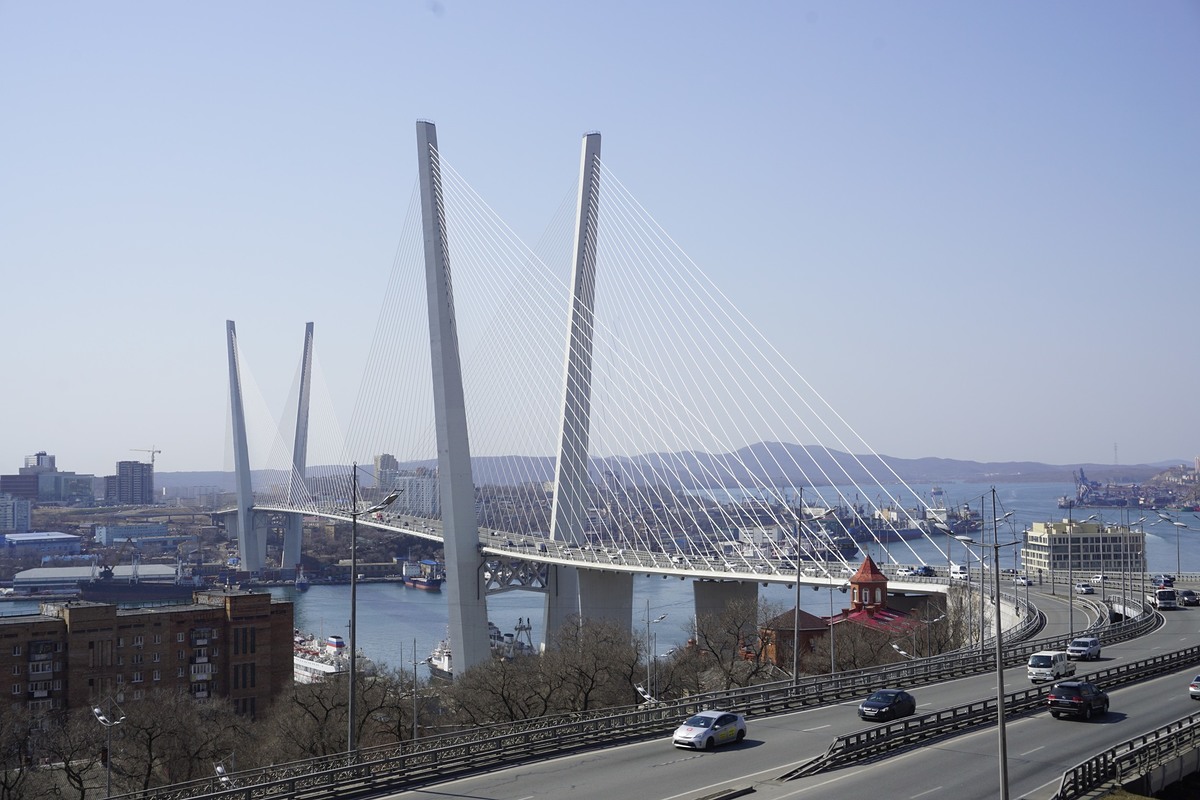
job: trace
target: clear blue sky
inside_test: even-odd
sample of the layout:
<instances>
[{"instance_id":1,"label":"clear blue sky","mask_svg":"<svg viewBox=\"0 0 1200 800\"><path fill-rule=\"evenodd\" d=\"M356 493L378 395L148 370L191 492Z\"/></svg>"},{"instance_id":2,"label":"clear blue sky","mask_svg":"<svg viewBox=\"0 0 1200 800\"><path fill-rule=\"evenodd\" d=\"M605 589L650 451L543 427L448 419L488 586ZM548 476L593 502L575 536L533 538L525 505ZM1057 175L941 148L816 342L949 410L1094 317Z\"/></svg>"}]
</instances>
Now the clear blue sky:
<instances>
[{"instance_id":1,"label":"clear blue sky","mask_svg":"<svg viewBox=\"0 0 1200 800\"><path fill-rule=\"evenodd\" d=\"M432 119L450 161L527 241L536 241L576 177L580 134L602 130L605 161L674 237L880 453L897 456L1111 463L1151 462L1200 454L1195 425L1200 244L1200 4L1193 2L960 3L646 2L67 3L0 0L0 317L6 342L0 391L0 472L15 472L25 454L48 449L63 469L106 474L134 448L160 447L159 470L224 469L227 395L223 321L237 320L245 359L263 386L283 393L292 380L305 321L317 322L319 349L334 382L355 389L378 309L361 297L387 276L415 175L414 120Z\"/></svg>"}]
</instances>

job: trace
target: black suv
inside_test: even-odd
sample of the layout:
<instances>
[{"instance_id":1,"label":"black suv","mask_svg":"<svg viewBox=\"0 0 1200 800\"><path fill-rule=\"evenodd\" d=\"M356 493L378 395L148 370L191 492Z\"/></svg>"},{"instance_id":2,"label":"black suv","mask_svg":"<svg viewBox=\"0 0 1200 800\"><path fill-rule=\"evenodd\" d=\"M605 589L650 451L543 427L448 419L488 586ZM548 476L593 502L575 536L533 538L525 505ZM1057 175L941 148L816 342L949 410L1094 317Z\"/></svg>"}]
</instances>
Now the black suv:
<instances>
[{"instance_id":1,"label":"black suv","mask_svg":"<svg viewBox=\"0 0 1200 800\"><path fill-rule=\"evenodd\" d=\"M1106 692L1091 683L1079 681L1068 681L1058 683L1051 688L1047 700L1051 715L1056 719L1065 714L1091 720L1093 713L1106 714L1109 708L1109 698Z\"/></svg>"},{"instance_id":2,"label":"black suv","mask_svg":"<svg viewBox=\"0 0 1200 800\"><path fill-rule=\"evenodd\" d=\"M933 567L928 565L921 565L916 567L915 567L912 574L915 576L930 577L936 577L937 574Z\"/></svg>"}]
</instances>

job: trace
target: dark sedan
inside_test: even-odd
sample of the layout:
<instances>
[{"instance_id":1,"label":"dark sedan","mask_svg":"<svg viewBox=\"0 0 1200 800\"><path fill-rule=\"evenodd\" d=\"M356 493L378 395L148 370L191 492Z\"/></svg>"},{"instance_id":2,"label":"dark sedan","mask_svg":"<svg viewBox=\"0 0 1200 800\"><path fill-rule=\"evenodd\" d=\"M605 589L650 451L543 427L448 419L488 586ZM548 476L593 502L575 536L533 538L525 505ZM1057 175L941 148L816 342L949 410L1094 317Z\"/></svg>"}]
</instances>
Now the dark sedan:
<instances>
[{"instance_id":1,"label":"dark sedan","mask_svg":"<svg viewBox=\"0 0 1200 800\"><path fill-rule=\"evenodd\" d=\"M1200 597L1193 590L1187 589L1178 591L1179 602L1185 606L1200 606Z\"/></svg>"},{"instance_id":2,"label":"dark sedan","mask_svg":"<svg viewBox=\"0 0 1200 800\"><path fill-rule=\"evenodd\" d=\"M1064 714L1090 720L1095 713L1106 714L1109 708L1109 698L1106 692L1093 684L1081 681L1067 681L1056 684L1049 692L1047 702L1052 716L1057 719Z\"/></svg>"},{"instance_id":3,"label":"dark sedan","mask_svg":"<svg viewBox=\"0 0 1200 800\"><path fill-rule=\"evenodd\" d=\"M858 708L858 714L861 719L869 721L878 721L889 720L914 714L916 709L915 698L906 691L897 689L883 689L874 692L863 701Z\"/></svg>"}]
</instances>

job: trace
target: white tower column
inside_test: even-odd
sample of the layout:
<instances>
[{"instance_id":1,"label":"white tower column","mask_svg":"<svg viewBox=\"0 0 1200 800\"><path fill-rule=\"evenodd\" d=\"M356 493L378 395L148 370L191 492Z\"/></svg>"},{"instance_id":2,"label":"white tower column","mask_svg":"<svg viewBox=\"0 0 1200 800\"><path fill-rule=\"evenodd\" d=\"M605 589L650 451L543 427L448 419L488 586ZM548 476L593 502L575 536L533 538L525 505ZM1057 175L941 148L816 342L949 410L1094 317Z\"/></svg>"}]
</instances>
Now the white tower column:
<instances>
[{"instance_id":1,"label":"white tower column","mask_svg":"<svg viewBox=\"0 0 1200 800\"><path fill-rule=\"evenodd\" d=\"M234 450L237 509L236 515L238 543L242 569L255 575L262 571L266 553L266 541L254 526L252 510L254 502L252 488L239 362L238 358L236 329L234 321L227 321L227 337L230 395Z\"/></svg>"},{"instance_id":2,"label":"white tower column","mask_svg":"<svg viewBox=\"0 0 1200 800\"><path fill-rule=\"evenodd\" d=\"M292 507L309 505L309 497L305 481L310 399L311 373L314 323L308 322L305 329L298 400L292 467L288 488L288 505ZM303 514L290 514L287 519L280 567L284 570L294 570L299 566L302 549Z\"/></svg>"},{"instance_id":3,"label":"white tower column","mask_svg":"<svg viewBox=\"0 0 1200 800\"><path fill-rule=\"evenodd\" d=\"M594 320L596 254L599 205L599 164L601 140L599 132L585 135L582 143L576 225L573 252L572 304L564 364L563 404L558 456L556 464L550 539L579 544L584 538L588 505L588 456ZM624 599L620 581L580 580L578 569L559 565L550 569L545 615L546 637L551 636L574 615L584 618L599 616L614 619L611 615L599 612L603 609L632 606L632 586L629 582L629 597ZM624 624L631 625L632 611Z\"/></svg>"},{"instance_id":4,"label":"white tower column","mask_svg":"<svg viewBox=\"0 0 1200 800\"><path fill-rule=\"evenodd\" d=\"M480 557L467 424L453 300L436 131L434 124L421 120L417 124L419 174L426 273L438 462L438 472L449 595L449 631L454 669L457 674L489 658L487 615Z\"/></svg>"}]
</instances>

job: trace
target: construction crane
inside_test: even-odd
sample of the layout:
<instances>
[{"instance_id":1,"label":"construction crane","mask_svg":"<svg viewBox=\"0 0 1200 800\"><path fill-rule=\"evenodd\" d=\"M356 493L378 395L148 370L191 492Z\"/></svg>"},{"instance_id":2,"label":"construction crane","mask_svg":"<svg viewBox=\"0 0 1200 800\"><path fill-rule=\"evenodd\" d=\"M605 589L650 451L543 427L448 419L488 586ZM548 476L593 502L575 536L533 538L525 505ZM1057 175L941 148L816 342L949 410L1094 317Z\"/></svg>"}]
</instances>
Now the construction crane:
<instances>
[{"instance_id":1,"label":"construction crane","mask_svg":"<svg viewBox=\"0 0 1200 800\"><path fill-rule=\"evenodd\" d=\"M152 445L152 448L148 449L131 448L131 451L142 452L147 452L151 454L151 466L153 467L155 460L155 455L162 452L161 450Z\"/></svg>"}]
</instances>

